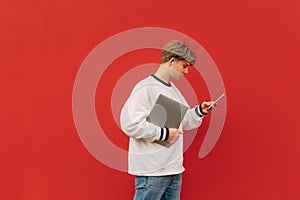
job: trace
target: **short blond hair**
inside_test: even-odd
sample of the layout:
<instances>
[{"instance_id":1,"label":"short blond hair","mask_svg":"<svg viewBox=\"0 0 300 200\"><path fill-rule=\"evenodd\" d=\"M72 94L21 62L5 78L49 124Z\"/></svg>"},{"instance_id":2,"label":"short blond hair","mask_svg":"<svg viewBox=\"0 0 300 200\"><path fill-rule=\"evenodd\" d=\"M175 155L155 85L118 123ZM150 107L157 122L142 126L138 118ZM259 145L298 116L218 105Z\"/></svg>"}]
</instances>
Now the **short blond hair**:
<instances>
[{"instance_id":1,"label":"short blond hair","mask_svg":"<svg viewBox=\"0 0 300 200\"><path fill-rule=\"evenodd\" d=\"M162 52L161 62L164 63L168 62L171 58L174 58L178 60L184 60L188 61L191 65L194 65L196 61L196 56L194 52L183 42L175 40L168 43L163 47Z\"/></svg>"}]
</instances>

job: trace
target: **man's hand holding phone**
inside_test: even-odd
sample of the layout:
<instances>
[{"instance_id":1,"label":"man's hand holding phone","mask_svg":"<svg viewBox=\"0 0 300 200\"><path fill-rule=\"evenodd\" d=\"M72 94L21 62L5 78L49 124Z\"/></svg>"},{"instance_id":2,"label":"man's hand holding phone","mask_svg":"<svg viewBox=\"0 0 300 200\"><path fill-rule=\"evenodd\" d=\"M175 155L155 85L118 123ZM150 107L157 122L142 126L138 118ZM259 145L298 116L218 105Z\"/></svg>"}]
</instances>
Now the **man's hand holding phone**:
<instances>
[{"instance_id":1,"label":"man's hand holding phone","mask_svg":"<svg viewBox=\"0 0 300 200\"><path fill-rule=\"evenodd\" d=\"M225 95L225 93L222 93L215 101L205 102L207 101L202 102L201 106L203 113L206 113L207 114L212 111L213 108L217 106L217 104Z\"/></svg>"}]
</instances>

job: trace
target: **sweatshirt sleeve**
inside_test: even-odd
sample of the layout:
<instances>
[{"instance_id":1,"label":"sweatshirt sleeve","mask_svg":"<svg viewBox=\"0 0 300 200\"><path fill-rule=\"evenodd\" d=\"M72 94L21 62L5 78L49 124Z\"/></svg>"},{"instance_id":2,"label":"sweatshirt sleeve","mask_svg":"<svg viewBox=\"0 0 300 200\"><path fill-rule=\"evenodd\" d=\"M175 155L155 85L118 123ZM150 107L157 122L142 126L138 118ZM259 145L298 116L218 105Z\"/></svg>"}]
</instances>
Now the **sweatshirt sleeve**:
<instances>
[{"instance_id":1,"label":"sweatshirt sleeve","mask_svg":"<svg viewBox=\"0 0 300 200\"><path fill-rule=\"evenodd\" d=\"M143 139L148 141L153 142L157 140L166 141L168 138L168 134L169 132L167 128L162 128L151 123L147 122L147 117L148 117L152 107L149 100L146 88L140 88L139 90L133 91L122 109L120 118L121 128L124 133L130 137L137 139Z\"/></svg>"},{"instance_id":2,"label":"sweatshirt sleeve","mask_svg":"<svg viewBox=\"0 0 300 200\"><path fill-rule=\"evenodd\" d=\"M195 107L188 110L184 117L182 121L182 124L183 130L190 130L199 127L201 125L202 121L204 115L202 114L201 113L200 108L199 106L195 106Z\"/></svg>"}]
</instances>

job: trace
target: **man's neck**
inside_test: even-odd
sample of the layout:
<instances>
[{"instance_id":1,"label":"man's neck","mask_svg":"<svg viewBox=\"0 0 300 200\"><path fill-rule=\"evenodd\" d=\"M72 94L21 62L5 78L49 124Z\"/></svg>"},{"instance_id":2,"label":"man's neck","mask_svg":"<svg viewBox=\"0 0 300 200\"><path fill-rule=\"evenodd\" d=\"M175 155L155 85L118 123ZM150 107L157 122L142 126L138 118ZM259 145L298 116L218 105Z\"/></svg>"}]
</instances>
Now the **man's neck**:
<instances>
[{"instance_id":1,"label":"man's neck","mask_svg":"<svg viewBox=\"0 0 300 200\"><path fill-rule=\"evenodd\" d=\"M161 64L158 69L154 75L163 81L168 84L170 83L170 73L169 75L170 71L168 70L170 70L168 66Z\"/></svg>"}]
</instances>

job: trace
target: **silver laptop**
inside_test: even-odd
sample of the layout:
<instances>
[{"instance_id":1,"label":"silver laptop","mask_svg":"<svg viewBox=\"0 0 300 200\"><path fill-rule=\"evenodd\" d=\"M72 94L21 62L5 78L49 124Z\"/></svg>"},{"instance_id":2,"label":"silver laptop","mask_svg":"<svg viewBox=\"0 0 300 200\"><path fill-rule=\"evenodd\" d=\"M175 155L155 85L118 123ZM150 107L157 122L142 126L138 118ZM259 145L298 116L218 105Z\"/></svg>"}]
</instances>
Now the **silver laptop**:
<instances>
[{"instance_id":1,"label":"silver laptop","mask_svg":"<svg viewBox=\"0 0 300 200\"><path fill-rule=\"evenodd\" d=\"M157 99L147 119L147 121L163 128L179 128L180 125L186 113L189 108L188 106L181 103L164 95L160 94ZM167 146L168 144L167 142L163 141L157 141L157 143Z\"/></svg>"}]
</instances>

